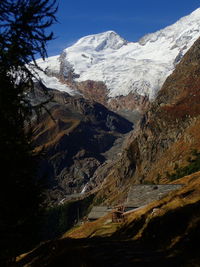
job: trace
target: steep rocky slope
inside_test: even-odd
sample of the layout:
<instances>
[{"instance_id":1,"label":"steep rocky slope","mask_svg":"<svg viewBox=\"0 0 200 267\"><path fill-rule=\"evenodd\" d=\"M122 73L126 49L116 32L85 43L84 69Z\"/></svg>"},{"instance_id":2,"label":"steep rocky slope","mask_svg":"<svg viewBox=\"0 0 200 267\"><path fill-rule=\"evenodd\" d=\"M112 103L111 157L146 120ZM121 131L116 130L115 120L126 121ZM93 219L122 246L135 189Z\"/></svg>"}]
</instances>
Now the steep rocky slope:
<instances>
[{"instance_id":1,"label":"steep rocky slope","mask_svg":"<svg viewBox=\"0 0 200 267\"><path fill-rule=\"evenodd\" d=\"M165 183L170 181L170 175L178 169L189 164L194 156L193 150L200 151L199 125L200 127L200 107L199 103L200 97L200 40L199 38L177 66L174 72L168 77L156 99L144 116L136 130L132 132L126 142L126 148L121 157L114 165L114 166L106 176L104 193L102 193L107 201L119 201L120 197L115 194L120 190L121 198L126 191L126 187L131 183L142 183L146 182Z\"/></svg>"},{"instance_id":2,"label":"steep rocky slope","mask_svg":"<svg viewBox=\"0 0 200 267\"><path fill-rule=\"evenodd\" d=\"M77 96L73 97L68 94L54 90L49 90L50 94L54 96L47 106L48 112L44 112L35 123L33 128L34 138L34 143L36 146L36 151L41 151L44 155L40 163L40 175L44 180L46 176L46 186L49 192L50 202L54 201L58 202L66 195L76 193L80 193L83 189L85 185L92 177L98 167L104 163L109 157L105 152L109 150L117 141L122 139L125 133L129 132L132 128L132 123L110 111L100 104ZM41 91L37 89L34 102L37 98L41 101L42 97Z\"/></svg>"}]
</instances>

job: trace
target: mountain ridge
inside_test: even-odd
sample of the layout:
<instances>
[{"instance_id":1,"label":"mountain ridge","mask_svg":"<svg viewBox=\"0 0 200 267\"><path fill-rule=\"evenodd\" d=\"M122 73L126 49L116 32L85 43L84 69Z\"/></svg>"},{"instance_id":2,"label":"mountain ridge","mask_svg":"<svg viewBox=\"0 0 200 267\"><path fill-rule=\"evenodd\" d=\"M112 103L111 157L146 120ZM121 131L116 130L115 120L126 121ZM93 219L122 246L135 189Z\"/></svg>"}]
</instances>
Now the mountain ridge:
<instances>
[{"instance_id":1,"label":"mountain ridge","mask_svg":"<svg viewBox=\"0 0 200 267\"><path fill-rule=\"evenodd\" d=\"M189 15L182 18L175 23L154 33L148 34L143 37L137 42L129 42L125 40L113 31L109 31L97 34L86 36L80 39L73 45L65 49L60 56L49 58L46 62L38 61L40 66L44 68L49 67L48 72L58 76L61 81L67 84L73 89L77 89L79 84L88 80L96 82L103 82L107 89L106 95L108 106L110 101L119 97L126 97L130 94L136 95L144 97L147 96L151 100L155 99L157 94L168 75L172 73L176 65L198 37L200 32L200 10L199 8ZM91 91L91 96L95 96Z\"/></svg>"}]
</instances>

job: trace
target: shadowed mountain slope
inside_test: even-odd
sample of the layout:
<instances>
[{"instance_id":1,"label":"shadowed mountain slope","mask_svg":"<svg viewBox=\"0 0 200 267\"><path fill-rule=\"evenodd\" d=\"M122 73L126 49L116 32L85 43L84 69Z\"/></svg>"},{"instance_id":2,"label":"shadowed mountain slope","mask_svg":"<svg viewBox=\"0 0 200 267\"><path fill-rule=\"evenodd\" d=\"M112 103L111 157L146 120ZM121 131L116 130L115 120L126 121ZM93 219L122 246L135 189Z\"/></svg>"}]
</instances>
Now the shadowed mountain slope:
<instances>
[{"instance_id":1,"label":"shadowed mountain slope","mask_svg":"<svg viewBox=\"0 0 200 267\"><path fill-rule=\"evenodd\" d=\"M102 105L93 101L85 100L84 98L71 96L66 93L54 90L50 90L50 94L54 96L47 106L48 112L43 112L39 120L35 121L33 129L34 137L33 137L36 147L36 151L42 151L43 156L40 165L40 176L46 179L46 186L48 189L49 202L58 202L64 198L66 194L80 193L83 189L86 183L89 182L97 168L107 160L106 151L110 150L118 139L123 139L124 134L132 130L133 124L115 113L110 111ZM35 97L41 99L39 90Z\"/></svg>"}]
</instances>

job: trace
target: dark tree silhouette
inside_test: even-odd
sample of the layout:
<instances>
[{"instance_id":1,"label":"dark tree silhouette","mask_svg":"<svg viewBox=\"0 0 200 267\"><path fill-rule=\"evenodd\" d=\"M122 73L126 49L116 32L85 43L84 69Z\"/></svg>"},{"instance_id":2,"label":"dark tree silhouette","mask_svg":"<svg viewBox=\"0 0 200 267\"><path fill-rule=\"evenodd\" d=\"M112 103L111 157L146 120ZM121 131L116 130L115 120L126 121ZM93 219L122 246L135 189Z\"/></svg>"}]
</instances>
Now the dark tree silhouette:
<instances>
[{"instance_id":1,"label":"dark tree silhouette","mask_svg":"<svg viewBox=\"0 0 200 267\"><path fill-rule=\"evenodd\" d=\"M31 137L30 132L25 131L25 124L30 121L30 116L33 109L26 96L28 90L34 90L34 79L36 78L33 71L30 71L31 66L37 68L35 57L39 55L44 59L47 56L46 51L46 45L53 37L53 33L47 33L47 29L55 22L56 0L0 0L0 128L0 159L1 169L0 192L0 259L5 265L8 260L12 260L20 253L30 247L34 240L36 235L35 231L35 220L39 205L39 193L36 176L36 157L31 142Z\"/></svg>"}]
</instances>

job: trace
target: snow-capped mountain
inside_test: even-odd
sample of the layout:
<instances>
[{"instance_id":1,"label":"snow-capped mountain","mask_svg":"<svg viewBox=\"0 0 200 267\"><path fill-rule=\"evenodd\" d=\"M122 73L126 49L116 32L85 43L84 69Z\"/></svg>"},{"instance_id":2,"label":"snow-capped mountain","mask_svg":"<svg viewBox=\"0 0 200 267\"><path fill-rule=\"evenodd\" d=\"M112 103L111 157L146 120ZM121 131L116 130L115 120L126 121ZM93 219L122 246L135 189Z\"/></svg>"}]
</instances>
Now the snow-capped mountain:
<instances>
[{"instance_id":1,"label":"snow-capped mountain","mask_svg":"<svg viewBox=\"0 0 200 267\"><path fill-rule=\"evenodd\" d=\"M154 99L158 91L161 87L167 76L174 70L175 66L200 35L200 8L183 18L174 24L154 33L146 35L137 42L129 42L125 40L113 31L109 31L102 33L87 36L82 38L70 47L66 48L60 56L52 57L45 61L39 60L38 63L42 68L48 68L50 74L67 79L69 74L73 73L73 79L76 83L88 80L99 81L103 81L107 87L108 91L108 97L113 98L119 96L125 96L131 93L149 97L149 99ZM69 86L67 90L70 92Z\"/></svg>"}]
</instances>

